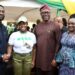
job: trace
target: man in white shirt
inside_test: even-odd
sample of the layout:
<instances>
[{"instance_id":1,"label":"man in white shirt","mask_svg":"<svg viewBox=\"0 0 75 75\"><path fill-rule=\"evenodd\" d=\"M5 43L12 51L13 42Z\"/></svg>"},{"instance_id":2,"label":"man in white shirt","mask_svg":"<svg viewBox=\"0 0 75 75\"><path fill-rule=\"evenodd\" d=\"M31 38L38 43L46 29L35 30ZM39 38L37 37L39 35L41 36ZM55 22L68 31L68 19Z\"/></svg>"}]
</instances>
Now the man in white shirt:
<instances>
[{"instance_id":1,"label":"man in white shirt","mask_svg":"<svg viewBox=\"0 0 75 75\"><path fill-rule=\"evenodd\" d=\"M12 53L13 50L13 59L14 63L13 61L14 67L14 74L17 75L30 75L31 65L32 60L32 56L31 53L32 55L32 50L34 46L36 43L36 38L34 34L28 31L27 32L27 27L28 23L27 22L27 18L23 16L19 18L18 23L20 27L20 30L11 34L9 38L8 44L7 57L7 58L11 58L10 57Z\"/></svg>"}]
</instances>

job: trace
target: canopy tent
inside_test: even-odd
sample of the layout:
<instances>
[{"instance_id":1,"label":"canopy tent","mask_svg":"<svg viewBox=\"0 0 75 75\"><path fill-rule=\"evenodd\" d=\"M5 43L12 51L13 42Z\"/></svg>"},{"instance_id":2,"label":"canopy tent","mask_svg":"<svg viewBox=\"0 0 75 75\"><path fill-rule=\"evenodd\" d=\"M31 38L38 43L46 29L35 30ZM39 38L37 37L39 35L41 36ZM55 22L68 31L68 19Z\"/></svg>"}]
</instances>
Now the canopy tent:
<instances>
[{"instance_id":1,"label":"canopy tent","mask_svg":"<svg viewBox=\"0 0 75 75\"><path fill-rule=\"evenodd\" d=\"M0 4L5 6L6 16L5 15L5 20L9 21L10 22L14 22L22 15L26 16L28 19L28 21L34 22L38 19L41 19L39 11L39 7L41 6L43 6L36 1L34 0L22 0L24 1L20 0L11 0L13 1L9 0L5 0L3 1L4 0L0 1ZM51 18L54 18L56 15L57 10L55 8L51 8ZM65 17L69 17L68 16L65 12L61 11L61 16Z\"/></svg>"},{"instance_id":2,"label":"canopy tent","mask_svg":"<svg viewBox=\"0 0 75 75\"><path fill-rule=\"evenodd\" d=\"M47 4L52 7L59 9L61 9L65 10L65 8L61 0L37 0L37 1L42 3Z\"/></svg>"},{"instance_id":3,"label":"canopy tent","mask_svg":"<svg viewBox=\"0 0 75 75\"><path fill-rule=\"evenodd\" d=\"M42 5L40 4L39 4L33 0L27 0L23 1L17 0L13 1L15 0L10 1L12 0L3 0L5 1L0 1L0 4L4 6L5 6L5 12L6 16L5 14L5 20L9 21L10 22L14 22L15 21L22 15L26 16L28 19L28 20L34 22L32 21L36 21L36 19L40 18L40 15L37 13L39 13L38 8ZM36 17L36 15L37 15L37 16Z\"/></svg>"},{"instance_id":4,"label":"canopy tent","mask_svg":"<svg viewBox=\"0 0 75 75\"><path fill-rule=\"evenodd\" d=\"M63 10L66 10L68 13L70 15L74 13L75 13L75 0L37 0L37 1L42 3L47 4L52 7Z\"/></svg>"},{"instance_id":5,"label":"canopy tent","mask_svg":"<svg viewBox=\"0 0 75 75\"><path fill-rule=\"evenodd\" d=\"M39 13L38 8L24 7L13 7L11 6L9 7L10 6L6 7L5 6L6 12L5 20L12 22L10 21L14 22L18 20L17 19L21 16L26 16L28 19L28 21L35 22L39 17L40 19L40 15L38 14ZM37 16L36 17L36 15L37 15ZM37 13L36 13L36 12L37 12Z\"/></svg>"}]
</instances>

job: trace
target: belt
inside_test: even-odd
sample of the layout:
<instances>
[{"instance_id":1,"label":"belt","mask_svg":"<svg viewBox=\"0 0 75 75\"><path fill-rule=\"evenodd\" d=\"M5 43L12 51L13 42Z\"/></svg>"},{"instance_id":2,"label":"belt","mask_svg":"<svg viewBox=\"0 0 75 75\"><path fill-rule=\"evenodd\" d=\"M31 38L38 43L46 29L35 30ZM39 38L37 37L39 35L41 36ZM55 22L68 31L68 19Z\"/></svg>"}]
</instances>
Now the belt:
<instances>
[{"instance_id":1,"label":"belt","mask_svg":"<svg viewBox=\"0 0 75 75\"><path fill-rule=\"evenodd\" d=\"M21 56L31 55L33 53L31 52L27 53L13 53Z\"/></svg>"}]
</instances>

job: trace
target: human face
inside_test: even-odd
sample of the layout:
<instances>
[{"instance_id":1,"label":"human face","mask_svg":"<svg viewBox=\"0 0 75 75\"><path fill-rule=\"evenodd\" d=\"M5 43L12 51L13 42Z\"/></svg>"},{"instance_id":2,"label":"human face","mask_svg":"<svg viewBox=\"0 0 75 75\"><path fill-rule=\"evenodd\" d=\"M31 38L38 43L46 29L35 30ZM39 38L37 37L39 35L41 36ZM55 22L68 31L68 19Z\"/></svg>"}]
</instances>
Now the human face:
<instances>
[{"instance_id":1,"label":"human face","mask_svg":"<svg viewBox=\"0 0 75 75\"><path fill-rule=\"evenodd\" d=\"M27 31L27 23L22 23L22 25L21 23L19 27L21 32L23 33Z\"/></svg>"},{"instance_id":2,"label":"human face","mask_svg":"<svg viewBox=\"0 0 75 75\"><path fill-rule=\"evenodd\" d=\"M55 24L63 23L62 20L62 18L60 17L56 17L54 20Z\"/></svg>"},{"instance_id":3,"label":"human face","mask_svg":"<svg viewBox=\"0 0 75 75\"><path fill-rule=\"evenodd\" d=\"M63 24L62 17L57 17L53 19L55 20L54 21L55 25L57 25L62 29L63 28Z\"/></svg>"},{"instance_id":4,"label":"human face","mask_svg":"<svg viewBox=\"0 0 75 75\"><path fill-rule=\"evenodd\" d=\"M3 7L0 6L0 21L2 21L3 20L5 16L5 12Z\"/></svg>"},{"instance_id":5,"label":"human face","mask_svg":"<svg viewBox=\"0 0 75 75\"><path fill-rule=\"evenodd\" d=\"M69 32L75 32L75 18L72 18L68 20L68 28Z\"/></svg>"},{"instance_id":6,"label":"human face","mask_svg":"<svg viewBox=\"0 0 75 75\"><path fill-rule=\"evenodd\" d=\"M48 10L41 10L41 16L44 22L48 22L50 18L50 11Z\"/></svg>"}]
</instances>

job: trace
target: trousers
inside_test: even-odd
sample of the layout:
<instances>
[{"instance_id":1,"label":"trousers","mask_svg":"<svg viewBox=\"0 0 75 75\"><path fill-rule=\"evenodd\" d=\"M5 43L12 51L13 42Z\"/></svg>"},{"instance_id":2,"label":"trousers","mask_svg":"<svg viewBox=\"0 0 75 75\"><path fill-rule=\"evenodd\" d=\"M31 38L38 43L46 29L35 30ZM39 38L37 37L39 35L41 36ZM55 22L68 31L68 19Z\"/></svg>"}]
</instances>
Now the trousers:
<instances>
[{"instance_id":1,"label":"trousers","mask_svg":"<svg viewBox=\"0 0 75 75\"><path fill-rule=\"evenodd\" d=\"M32 58L31 53L23 54L14 53L13 56L13 61L14 71L14 75L30 75L31 71L31 64Z\"/></svg>"},{"instance_id":2,"label":"trousers","mask_svg":"<svg viewBox=\"0 0 75 75\"><path fill-rule=\"evenodd\" d=\"M7 63L3 62L0 62L0 75L6 75L7 71L6 73L7 70L6 69Z\"/></svg>"}]
</instances>

